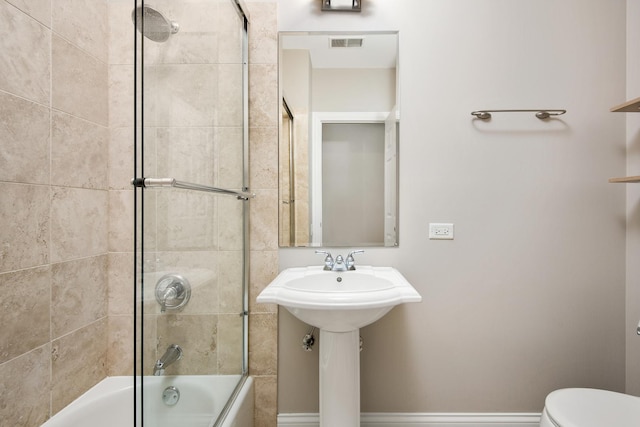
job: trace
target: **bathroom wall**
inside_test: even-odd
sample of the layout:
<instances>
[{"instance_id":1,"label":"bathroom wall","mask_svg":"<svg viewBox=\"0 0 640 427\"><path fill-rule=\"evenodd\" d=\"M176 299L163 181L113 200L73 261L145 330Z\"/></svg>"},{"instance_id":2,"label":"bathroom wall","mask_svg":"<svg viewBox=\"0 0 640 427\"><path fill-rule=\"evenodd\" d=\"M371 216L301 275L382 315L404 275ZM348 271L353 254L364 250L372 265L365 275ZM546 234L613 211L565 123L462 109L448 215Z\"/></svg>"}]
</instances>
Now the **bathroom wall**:
<instances>
[{"instance_id":1,"label":"bathroom wall","mask_svg":"<svg viewBox=\"0 0 640 427\"><path fill-rule=\"evenodd\" d=\"M0 396L0 418L5 426L37 426L108 374L108 284L109 251L113 236L109 234L109 169L107 11L106 1L37 0L1 0L0 6L0 192L2 199L0 210L0 292L3 296L0 313Z\"/></svg>"},{"instance_id":2,"label":"bathroom wall","mask_svg":"<svg viewBox=\"0 0 640 427\"><path fill-rule=\"evenodd\" d=\"M360 14L319 13L316 2L279 1L279 30L400 30L400 106L402 121L400 148L400 248L369 249L356 260L360 263L396 266L425 298L422 303L397 307L377 323L361 330L364 341L361 376L362 410L368 412L540 412L547 392L560 387L583 386L625 391L625 376L625 328L625 187L607 183L609 177L625 174L625 117L607 111L631 95L625 93L625 0L508 1L402 0L391 2L366 1ZM279 317L279 413L317 412L317 351L302 352L299 341L309 328L281 309ZM490 122L473 121L470 111L481 109L567 108L567 115L542 122L530 114L495 114ZM280 249L280 268L322 262L310 249ZM454 222L455 241L430 241L426 231L429 222Z\"/></svg>"},{"instance_id":3,"label":"bathroom wall","mask_svg":"<svg viewBox=\"0 0 640 427\"><path fill-rule=\"evenodd\" d=\"M626 387L628 393L640 396L640 336L635 332L640 320L640 267L637 261L640 253L640 187L636 184L625 184L627 195L627 273L626 282L627 286L626 307L627 318L626 327L627 346ZM626 101L640 97L640 82L637 77L640 73L640 0L627 0L627 80ZM625 116L627 127L627 176L640 175L640 114L630 113L618 113Z\"/></svg>"}]
</instances>

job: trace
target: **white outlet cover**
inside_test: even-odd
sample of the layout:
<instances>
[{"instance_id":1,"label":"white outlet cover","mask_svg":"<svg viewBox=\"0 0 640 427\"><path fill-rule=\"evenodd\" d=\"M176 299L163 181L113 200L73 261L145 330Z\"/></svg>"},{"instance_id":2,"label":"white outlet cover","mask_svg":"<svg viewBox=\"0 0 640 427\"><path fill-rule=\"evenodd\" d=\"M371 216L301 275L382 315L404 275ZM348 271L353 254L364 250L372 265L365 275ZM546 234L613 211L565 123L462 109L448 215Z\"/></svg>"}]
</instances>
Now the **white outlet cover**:
<instances>
[{"instance_id":1,"label":"white outlet cover","mask_svg":"<svg viewBox=\"0 0 640 427\"><path fill-rule=\"evenodd\" d=\"M434 240L454 240L454 223L429 223L429 239Z\"/></svg>"}]
</instances>

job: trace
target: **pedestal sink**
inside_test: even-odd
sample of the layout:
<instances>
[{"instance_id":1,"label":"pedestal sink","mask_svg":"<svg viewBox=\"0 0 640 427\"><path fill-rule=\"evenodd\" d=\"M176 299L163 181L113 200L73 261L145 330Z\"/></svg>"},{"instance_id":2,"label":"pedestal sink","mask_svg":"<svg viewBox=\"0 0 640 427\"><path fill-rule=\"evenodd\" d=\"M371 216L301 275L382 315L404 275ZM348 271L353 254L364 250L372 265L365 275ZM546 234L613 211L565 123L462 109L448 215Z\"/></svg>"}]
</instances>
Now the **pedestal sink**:
<instances>
[{"instance_id":1,"label":"pedestal sink","mask_svg":"<svg viewBox=\"0 0 640 427\"><path fill-rule=\"evenodd\" d=\"M320 329L320 427L360 427L360 386L359 328L375 322L397 305L409 302L420 302L422 298L409 282L393 267L358 266L356 271L325 271L319 266L286 269L280 273L257 298L257 303L276 303L284 307L300 320Z\"/></svg>"}]
</instances>

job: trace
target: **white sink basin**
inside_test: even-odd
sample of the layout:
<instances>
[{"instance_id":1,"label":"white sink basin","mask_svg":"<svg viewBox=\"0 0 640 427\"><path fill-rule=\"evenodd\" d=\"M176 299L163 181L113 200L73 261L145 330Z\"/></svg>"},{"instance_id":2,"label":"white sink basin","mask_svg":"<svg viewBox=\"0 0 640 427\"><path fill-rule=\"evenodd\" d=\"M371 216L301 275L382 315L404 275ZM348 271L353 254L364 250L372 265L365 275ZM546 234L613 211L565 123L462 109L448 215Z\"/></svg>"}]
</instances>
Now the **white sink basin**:
<instances>
[{"instance_id":1,"label":"white sink basin","mask_svg":"<svg viewBox=\"0 0 640 427\"><path fill-rule=\"evenodd\" d=\"M420 302L423 298L395 268L386 267L356 266L357 270L340 272L325 271L319 266L292 268L282 271L261 293L257 299L257 303L275 303L283 306L295 316L306 323L330 332L344 332L356 330L381 318L396 305L409 302Z\"/></svg>"}]
</instances>

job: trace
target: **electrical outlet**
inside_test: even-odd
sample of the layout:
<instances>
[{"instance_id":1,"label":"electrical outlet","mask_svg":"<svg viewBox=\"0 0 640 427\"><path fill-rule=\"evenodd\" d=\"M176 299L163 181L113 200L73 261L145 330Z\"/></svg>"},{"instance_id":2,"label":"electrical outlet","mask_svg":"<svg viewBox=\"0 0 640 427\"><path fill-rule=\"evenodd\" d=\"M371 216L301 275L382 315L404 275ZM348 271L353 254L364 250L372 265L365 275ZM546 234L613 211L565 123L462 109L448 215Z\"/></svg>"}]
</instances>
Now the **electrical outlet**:
<instances>
[{"instance_id":1,"label":"electrical outlet","mask_svg":"<svg viewBox=\"0 0 640 427\"><path fill-rule=\"evenodd\" d=\"M454 240L454 224L450 223L429 223L429 239L434 240Z\"/></svg>"}]
</instances>

